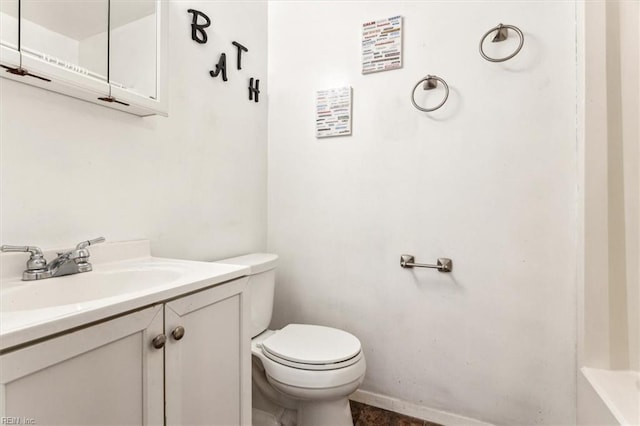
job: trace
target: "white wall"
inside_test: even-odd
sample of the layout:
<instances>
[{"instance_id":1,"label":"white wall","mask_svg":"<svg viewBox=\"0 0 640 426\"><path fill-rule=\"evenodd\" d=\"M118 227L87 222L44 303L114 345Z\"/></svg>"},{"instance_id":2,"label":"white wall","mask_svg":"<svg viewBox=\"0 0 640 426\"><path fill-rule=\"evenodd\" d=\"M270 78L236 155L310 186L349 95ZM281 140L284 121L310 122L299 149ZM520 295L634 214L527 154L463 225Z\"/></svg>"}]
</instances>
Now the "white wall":
<instances>
[{"instance_id":1,"label":"white wall","mask_svg":"<svg viewBox=\"0 0 640 426\"><path fill-rule=\"evenodd\" d=\"M609 259L608 255L607 168L607 85L601 83L607 79L606 66L606 2L585 2L580 4L578 20L579 27L578 77L582 79L579 85L578 120L579 138L584 141L579 147L581 173L583 177L583 183L579 192L580 201L584 207L579 217L584 221L580 225L580 241L578 247L582 249L579 281L582 285L578 293L578 316L579 321L578 336L578 366L586 365L594 367L608 368L610 355L609 305L608 282Z\"/></svg>"},{"instance_id":2,"label":"white wall","mask_svg":"<svg viewBox=\"0 0 640 426\"><path fill-rule=\"evenodd\" d=\"M622 201L617 219L625 224L622 230L624 265L625 271L621 286L621 304L626 304L626 317L619 318L626 326L626 336L620 337L625 341L628 354L628 363L622 367L640 371L640 119L640 45L640 2L617 2L618 8L612 12L617 14L618 19L609 26L615 29L615 24L619 25L619 40L620 48L617 58L620 62L619 74L611 76L611 80L619 79L619 106L610 113L619 118L620 131L619 152L613 167L621 171L618 188Z\"/></svg>"},{"instance_id":3,"label":"white wall","mask_svg":"<svg viewBox=\"0 0 640 426\"><path fill-rule=\"evenodd\" d=\"M260 78L262 87L266 89L266 2L194 2L170 2L169 117L141 118L0 78L0 190L1 194L0 239L2 244L28 244L49 247L71 246L81 240L102 235L110 241L149 238L153 255L206 260L264 249L266 244L266 102L248 102L246 88L250 77ZM191 40L189 8L200 9L212 19L208 44L200 45ZM220 78L212 79L208 74L222 51L229 56L229 81L223 84ZM230 44L235 39L250 48L243 58L243 71L235 70L235 47Z\"/></svg>"},{"instance_id":4,"label":"white wall","mask_svg":"<svg viewBox=\"0 0 640 426\"><path fill-rule=\"evenodd\" d=\"M274 327L289 322L309 322L345 328L361 338L369 368L362 389L415 404L499 424L570 424L575 422L577 170L576 137L576 6L570 2L269 2L269 250L280 254ZM400 70L364 76L360 74L360 35L362 23L399 14L404 17L404 67ZM342 86L353 86L353 136L319 140L314 137L314 90ZM525 32L525 47L516 58L503 64L493 64L481 59L476 47L483 33L500 22L518 25ZM450 100L439 112L421 113L410 104L411 88L428 73L443 77L451 86ZM455 270L449 275L430 270L402 270L398 260L402 253L414 254L419 262L433 262L438 257L452 257Z\"/></svg>"},{"instance_id":5,"label":"white wall","mask_svg":"<svg viewBox=\"0 0 640 426\"><path fill-rule=\"evenodd\" d=\"M639 370L640 364L638 305L640 307L639 223L640 177L639 173L640 131L637 118L640 114L640 80L638 71L640 63L640 7L637 2L589 2L585 3L584 60L584 109L579 113L584 126L584 183L581 189L585 226L584 289L579 311L581 319L579 365L606 369Z\"/></svg>"},{"instance_id":6,"label":"white wall","mask_svg":"<svg viewBox=\"0 0 640 426\"><path fill-rule=\"evenodd\" d=\"M577 416L579 424L636 424L640 422L638 400L640 393L637 384L640 362L639 340L640 270L639 242L640 158L640 76L640 5L636 2L614 1L596 1L582 3L578 10L579 71L578 122L580 146L581 180L579 195L579 217L583 237L578 246L580 250L578 309L578 379Z\"/></svg>"}]
</instances>

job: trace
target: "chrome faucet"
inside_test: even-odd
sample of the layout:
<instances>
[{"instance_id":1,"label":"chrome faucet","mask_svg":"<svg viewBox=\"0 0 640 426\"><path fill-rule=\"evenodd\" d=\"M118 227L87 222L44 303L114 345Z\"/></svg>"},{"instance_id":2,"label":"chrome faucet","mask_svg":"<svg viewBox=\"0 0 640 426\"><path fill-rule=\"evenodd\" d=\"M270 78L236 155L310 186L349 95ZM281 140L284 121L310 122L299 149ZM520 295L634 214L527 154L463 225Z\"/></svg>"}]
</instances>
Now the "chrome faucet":
<instances>
[{"instance_id":1,"label":"chrome faucet","mask_svg":"<svg viewBox=\"0 0 640 426\"><path fill-rule=\"evenodd\" d=\"M95 239L81 242L73 250L57 253L57 257L48 264L44 257L41 249L34 246L21 246L1 245L0 251L5 252L30 252L30 257L26 265L26 269L23 273L22 281L27 281L50 278L84 272L88 272L92 270L92 266L88 261L90 257L89 246L106 241L104 237L100 237Z\"/></svg>"}]
</instances>

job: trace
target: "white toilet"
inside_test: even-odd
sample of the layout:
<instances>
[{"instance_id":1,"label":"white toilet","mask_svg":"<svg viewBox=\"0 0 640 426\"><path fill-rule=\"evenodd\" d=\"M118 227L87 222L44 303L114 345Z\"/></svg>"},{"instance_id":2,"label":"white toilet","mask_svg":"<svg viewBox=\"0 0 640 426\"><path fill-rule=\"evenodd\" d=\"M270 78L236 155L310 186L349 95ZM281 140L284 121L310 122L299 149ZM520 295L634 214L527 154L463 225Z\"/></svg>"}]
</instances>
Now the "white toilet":
<instances>
[{"instance_id":1,"label":"white toilet","mask_svg":"<svg viewBox=\"0 0 640 426\"><path fill-rule=\"evenodd\" d=\"M353 426L348 398L362 383L366 368L366 364L359 339L343 330L323 326L303 324L290 324L279 330L267 330L272 316L276 264L278 257L274 254L250 254L217 262L244 265L251 267L248 288L251 302L251 328L253 363L252 376L253 386L254 426L261 425L296 424L300 426Z\"/></svg>"}]
</instances>

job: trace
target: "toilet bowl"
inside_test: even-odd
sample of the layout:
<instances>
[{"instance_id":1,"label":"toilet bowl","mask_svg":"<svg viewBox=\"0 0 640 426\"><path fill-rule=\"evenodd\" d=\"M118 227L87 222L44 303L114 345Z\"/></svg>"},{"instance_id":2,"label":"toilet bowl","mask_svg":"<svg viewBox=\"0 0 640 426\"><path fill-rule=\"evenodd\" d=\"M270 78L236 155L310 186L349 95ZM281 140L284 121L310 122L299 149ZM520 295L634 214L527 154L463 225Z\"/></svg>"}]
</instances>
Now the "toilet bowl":
<instances>
[{"instance_id":1,"label":"toilet bowl","mask_svg":"<svg viewBox=\"0 0 640 426\"><path fill-rule=\"evenodd\" d=\"M253 254L220 261L226 263L251 266L248 290L250 295L252 338L251 347L253 358L252 376L254 393L254 407L261 414L254 419L254 426L258 426L259 418L276 417L295 410L297 426L352 426L352 421L348 398L362 383L366 369L366 363L359 339L348 332L330 327L307 324L290 324L279 330L268 330L267 326L271 320L277 256L272 254Z\"/></svg>"}]
</instances>

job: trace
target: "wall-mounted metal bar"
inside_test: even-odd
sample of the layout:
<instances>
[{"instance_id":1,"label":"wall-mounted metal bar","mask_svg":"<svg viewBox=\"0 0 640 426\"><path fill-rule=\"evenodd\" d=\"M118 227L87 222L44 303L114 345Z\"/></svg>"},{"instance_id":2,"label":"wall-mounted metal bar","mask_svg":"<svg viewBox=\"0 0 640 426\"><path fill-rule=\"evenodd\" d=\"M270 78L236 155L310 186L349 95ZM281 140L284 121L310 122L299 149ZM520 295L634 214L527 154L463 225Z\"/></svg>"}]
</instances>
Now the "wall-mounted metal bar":
<instances>
[{"instance_id":1,"label":"wall-mounted metal bar","mask_svg":"<svg viewBox=\"0 0 640 426\"><path fill-rule=\"evenodd\" d=\"M410 268L417 267L438 269L439 272L452 272L452 260L448 258L437 258L437 264L426 264L416 263L414 255L401 255L400 266L404 268Z\"/></svg>"}]
</instances>

